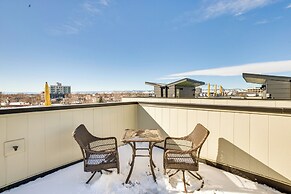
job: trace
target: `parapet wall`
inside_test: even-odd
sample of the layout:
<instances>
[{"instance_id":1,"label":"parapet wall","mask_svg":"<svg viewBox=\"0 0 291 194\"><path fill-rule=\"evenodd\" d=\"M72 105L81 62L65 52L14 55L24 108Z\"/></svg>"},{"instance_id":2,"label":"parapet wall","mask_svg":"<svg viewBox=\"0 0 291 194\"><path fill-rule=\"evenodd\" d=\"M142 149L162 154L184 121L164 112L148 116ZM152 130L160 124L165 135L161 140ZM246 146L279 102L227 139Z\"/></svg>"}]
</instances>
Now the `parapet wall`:
<instances>
[{"instance_id":1,"label":"parapet wall","mask_svg":"<svg viewBox=\"0 0 291 194\"><path fill-rule=\"evenodd\" d=\"M278 182L286 185L291 188L291 156L290 152L291 142L291 101L237 100L233 100L193 99L178 99L144 98L140 99L133 98L124 100L129 101L134 100L139 102L138 111L138 127L143 128L159 128L163 131L165 136L183 136L191 132L197 123L201 123L210 130L210 135L203 147L201 157L205 160L233 168Z\"/></svg>"},{"instance_id":2,"label":"parapet wall","mask_svg":"<svg viewBox=\"0 0 291 194\"><path fill-rule=\"evenodd\" d=\"M82 155L79 147L72 136L73 130L79 125L83 123L87 127L90 132L99 137L114 136L120 141L125 128L136 128L137 103L109 103L107 104L94 104L88 105L66 106L37 107L0 110L0 189L12 184L70 163L81 159ZM15 152L13 146L19 146Z\"/></svg>"},{"instance_id":3,"label":"parapet wall","mask_svg":"<svg viewBox=\"0 0 291 194\"><path fill-rule=\"evenodd\" d=\"M271 180L281 184L280 187L291 193L291 156L290 152L291 142L291 101L253 100L233 100L197 99L127 98L121 103L96 104L71 106L24 108L4 110L0 110L0 189L15 183L81 159L81 153L79 147L72 137L72 132L79 124L84 123L93 134L101 137L114 136L121 140L125 128L159 128L164 136L183 136L191 132L197 123L201 123L210 130L210 135L203 147L201 157L207 161L234 169L239 172L244 172ZM14 151L14 145L18 145L18 149Z\"/></svg>"}]
</instances>

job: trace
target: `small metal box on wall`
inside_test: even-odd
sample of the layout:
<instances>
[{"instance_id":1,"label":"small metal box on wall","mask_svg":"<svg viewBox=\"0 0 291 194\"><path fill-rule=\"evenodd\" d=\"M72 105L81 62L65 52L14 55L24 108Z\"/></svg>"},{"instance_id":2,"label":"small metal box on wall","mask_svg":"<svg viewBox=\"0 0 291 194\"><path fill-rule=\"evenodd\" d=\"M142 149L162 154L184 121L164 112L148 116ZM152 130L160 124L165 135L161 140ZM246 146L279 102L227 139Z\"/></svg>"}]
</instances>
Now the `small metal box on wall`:
<instances>
[{"instance_id":1,"label":"small metal box on wall","mask_svg":"<svg viewBox=\"0 0 291 194\"><path fill-rule=\"evenodd\" d=\"M16 154L21 153L25 151L25 140L23 137L22 139L18 139L4 142L4 153L5 157Z\"/></svg>"}]
</instances>

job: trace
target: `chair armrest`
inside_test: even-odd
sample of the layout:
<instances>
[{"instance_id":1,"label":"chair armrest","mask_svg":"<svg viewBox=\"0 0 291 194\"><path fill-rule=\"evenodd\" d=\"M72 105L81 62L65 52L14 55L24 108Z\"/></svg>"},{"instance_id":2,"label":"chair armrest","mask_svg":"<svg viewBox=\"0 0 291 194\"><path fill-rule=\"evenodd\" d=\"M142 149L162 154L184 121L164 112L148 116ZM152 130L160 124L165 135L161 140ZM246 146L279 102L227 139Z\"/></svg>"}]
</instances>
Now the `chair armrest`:
<instances>
[{"instance_id":1,"label":"chair armrest","mask_svg":"<svg viewBox=\"0 0 291 194\"><path fill-rule=\"evenodd\" d=\"M175 154L190 154L197 151L198 150L198 146L197 148L193 148L188 150L169 150L165 151L165 153L166 155L170 153Z\"/></svg>"},{"instance_id":2,"label":"chair armrest","mask_svg":"<svg viewBox=\"0 0 291 194\"><path fill-rule=\"evenodd\" d=\"M184 147L185 146L191 148L189 147L191 146L186 146L187 145L180 144L176 142L175 143L175 144L168 142L171 140L178 140L182 142L190 142L184 138L186 137L166 137L164 143L164 150L166 151L168 148L167 149L168 145L175 145L179 146L179 145ZM171 149L170 147L169 149Z\"/></svg>"},{"instance_id":3,"label":"chair armrest","mask_svg":"<svg viewBox=\"0 0 291 194\"><path fill-rule=\"evenodd\" d=\"M91 143L100 141L109 140L115 140L113 141L117 143L117 141L116 137L108 137L102 138L96 137L96 139L95 140L90 142Z\"/></svg>"},{"instance_id":4,"label":"chair armrest","mask_svg":"<svg viewBox=\"0 0 291 194\"><path fill-rule=\"evenodd\" d=\"M87 153L92 154L107 154L111 153L116 152L116 149L105 150L99 151L94 150L86 148L84 149Z\"/></svg>"},{"instance_id":5,"label":"chair armrest","mask_svg":"<svg viewBox=\"0 0 291 194\"><path fill-rule=\"evenodd\" d=\"M165 140L166 142L168 139L179 140L185 140L185 137L166 137Z\"/></svg>"},{"instance_id":6,"label":"chair armrest","mask_svg":"<svg viewBox=\"0 0 291 194\"><path fill-rule=\"evenodd\" d=\"M96 137L98 141L99 140L104 140L115 139L113 140L117 141L116 137L106 137L102 138L100 137Z\"/></svg>"}]
</instances>

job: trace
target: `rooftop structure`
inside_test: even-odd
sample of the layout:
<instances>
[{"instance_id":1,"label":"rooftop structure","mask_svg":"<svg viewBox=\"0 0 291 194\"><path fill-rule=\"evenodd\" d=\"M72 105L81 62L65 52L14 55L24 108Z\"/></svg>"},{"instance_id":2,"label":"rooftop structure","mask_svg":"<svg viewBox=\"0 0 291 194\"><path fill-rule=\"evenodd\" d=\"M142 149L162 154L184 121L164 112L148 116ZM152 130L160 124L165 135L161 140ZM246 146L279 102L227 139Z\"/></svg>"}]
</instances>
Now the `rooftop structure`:
<instances>
[{"instance_id":1,"label":"rooftop structure","mask_svg":"<svg viewBox=\"0 0 291 194\"><path fill-rule=\"evenodd\" d=\"M195 96L195 88L197 87L205 84L204 82L191 79L187 78L186 78L166 84L162 83L145 82L145 84L154 86L154 89L155 97L178 98L194 98Z\"/></svg>"},{"instance_id":2,"label":"rooftop structure","mask_svg":"<svg viewBox=\"0 0 291 194\"><path fill-rule=\"evenodd\" d=\"M262 85L261 89L263 90L263 98L283 99L291 99L291 77L282 76L266 75L257 74L243 73L242 75L246 82L251 83L260 84Z\"/></svg>"}]
</instances>

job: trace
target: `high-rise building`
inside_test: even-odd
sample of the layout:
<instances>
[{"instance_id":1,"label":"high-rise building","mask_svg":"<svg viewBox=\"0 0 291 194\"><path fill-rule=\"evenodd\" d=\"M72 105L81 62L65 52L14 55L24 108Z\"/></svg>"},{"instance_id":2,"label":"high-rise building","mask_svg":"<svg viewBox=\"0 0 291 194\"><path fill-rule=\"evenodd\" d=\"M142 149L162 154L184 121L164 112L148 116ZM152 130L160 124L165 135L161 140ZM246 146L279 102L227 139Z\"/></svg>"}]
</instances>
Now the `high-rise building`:
<instances>
[{"instance_id":1,"label":"high-rise building","mask_svg":"<svg viewBox=\"0 0 291 194\"><path fill-rule=\"evenodd\" d=\"M63 86L61 83L57 82L57 85L50 85L50 94L51 98L63 98L66 96L64 95L71 94L71 86Z\"/></svg>"}]
</instances>

